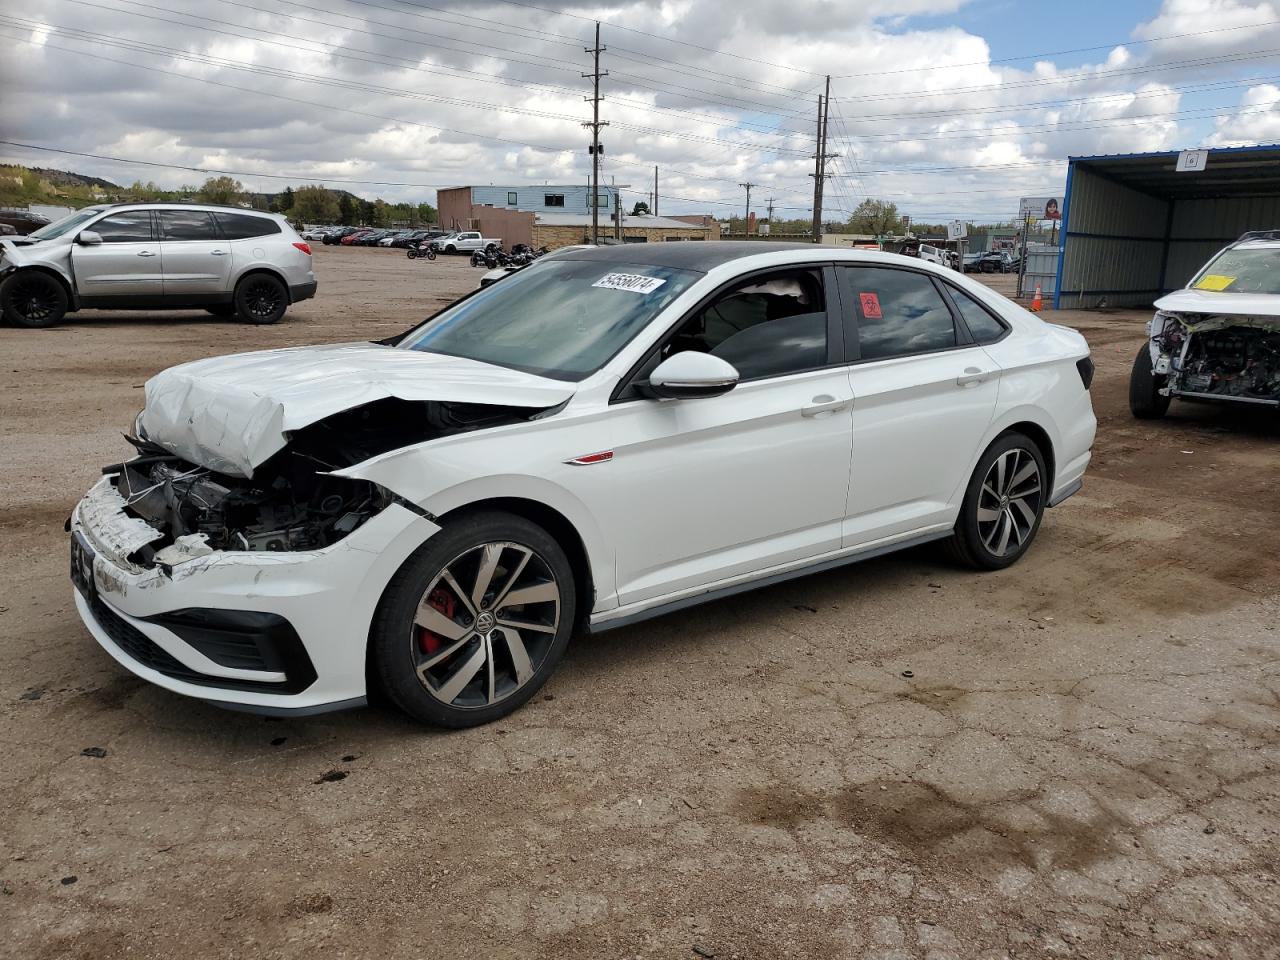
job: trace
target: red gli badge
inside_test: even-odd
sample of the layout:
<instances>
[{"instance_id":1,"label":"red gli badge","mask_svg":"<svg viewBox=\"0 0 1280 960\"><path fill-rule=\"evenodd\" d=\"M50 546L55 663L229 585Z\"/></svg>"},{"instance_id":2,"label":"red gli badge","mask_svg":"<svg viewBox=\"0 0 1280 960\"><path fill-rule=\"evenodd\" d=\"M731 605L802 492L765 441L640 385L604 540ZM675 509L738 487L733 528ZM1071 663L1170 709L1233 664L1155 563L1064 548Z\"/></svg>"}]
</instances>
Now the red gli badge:
<instances>
[{"instance_id":1,"label":"red gli badge","mask_svg":"<svg viewBox=\"0 0 1280 960\"><path fill-rule=\"evenodd\" d=\"M880 304L876 293L868 292L860 292L859 294L862 312L865 318L870 319L882 319L882 313Z\"/></svg>"}]
</instances>

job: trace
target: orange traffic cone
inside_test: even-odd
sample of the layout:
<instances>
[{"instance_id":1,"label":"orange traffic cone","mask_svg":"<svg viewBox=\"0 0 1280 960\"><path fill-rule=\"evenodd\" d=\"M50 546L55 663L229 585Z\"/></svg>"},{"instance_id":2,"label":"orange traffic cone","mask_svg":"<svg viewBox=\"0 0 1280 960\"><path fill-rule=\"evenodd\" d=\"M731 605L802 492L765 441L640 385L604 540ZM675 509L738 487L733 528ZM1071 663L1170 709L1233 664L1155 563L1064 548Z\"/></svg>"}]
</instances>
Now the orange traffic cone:
<instances>
[{"instance_id":1,"label":"orange traffic cone","mask_svg":"<svg viewBox=\"0 0 1280 960\"><path fill-rule=\"evenodd\" d=\"M1038 282L1035 289L1034 296L1030 305L1031 312L1041 312L1043 305L1041 286Z\"/></svg>"}]
</instances>

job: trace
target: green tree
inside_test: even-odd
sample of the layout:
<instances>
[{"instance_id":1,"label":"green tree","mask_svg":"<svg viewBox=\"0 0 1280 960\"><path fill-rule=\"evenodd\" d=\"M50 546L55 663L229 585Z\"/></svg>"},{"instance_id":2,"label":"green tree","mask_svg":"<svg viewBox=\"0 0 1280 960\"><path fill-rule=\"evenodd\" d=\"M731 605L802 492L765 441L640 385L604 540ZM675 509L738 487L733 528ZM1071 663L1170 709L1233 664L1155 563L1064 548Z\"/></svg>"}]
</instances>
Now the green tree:
<instances>
[{"instance_id":1,"label":"green tree","mask_svg":"<svg viewBox=\"0 0 1280 960\"><path fill-rule=\"evenodd\" d=\"M848 225L854 233L872 235L877 237L898 234L901 230L901 221L896 204L873 198L867 198L860 203L849 218Z\"/></svg>"},{"instance_id":2,"label":"green tree","mask_svg":"<svg viewBox=\"0 0 1280 960\"><path fill-rule=\"evenodd\" d=\"M637 201L634 205L631 214L633 216L647 215L650 213L650 209L646 201Z\"/></svg>"},{"instance_id":3,"label":"green tree","mask_svg":"<svg viewBox=\"0 0 1280 960\"><path fill-rule=\"evenodd\" d=\"M339 199L339 221L345 225L355 225L359 212L358 204L355 199L350 194L343 192Z\"/></svg>"},{"instance_id":4,"label":"green tree","mask_svg":"<svg viewBox=\"0 0 1280 960\"><path fill-rule=\"evenodd\" d=\"M197 195L200 201L213 204L234 205L243 200L245 191L243 185L237 180L227 175L209 179L199 188Z\"/></svg>"},{"instance_id":5,"label":"green tree","mask_svg":"<svg viewBox=\"0 0 1280 960\"><path fill-rule=\"evenodd\" d=\"M417 217L420 223L425 224L437 224L439 217L437 209L433 205L423 202L417 205Z\"/></svg>"},{"instance_id":6,"label":"green tree","mask_svg":"<svg viewBox=\"0 0 1280 960\"><path fill-rule=\"evenodd\" d=\"M305 223L332 223L338 220L341 215L341 206L333 192L319 185L309 185L298 188L296 192L289 190L291 219Z\"/></svg>"},{"instance_id":7,"label":"green tree","mask_svg":"<svg viewBox=\"0 0 1280 960\"><path fill-rule=\"evenodd\" d=\"M293 209L295 202L295 194L292 186L286 186L285 190L277 196L277 212L287 212Z\"/></svg>"}]
</instances>

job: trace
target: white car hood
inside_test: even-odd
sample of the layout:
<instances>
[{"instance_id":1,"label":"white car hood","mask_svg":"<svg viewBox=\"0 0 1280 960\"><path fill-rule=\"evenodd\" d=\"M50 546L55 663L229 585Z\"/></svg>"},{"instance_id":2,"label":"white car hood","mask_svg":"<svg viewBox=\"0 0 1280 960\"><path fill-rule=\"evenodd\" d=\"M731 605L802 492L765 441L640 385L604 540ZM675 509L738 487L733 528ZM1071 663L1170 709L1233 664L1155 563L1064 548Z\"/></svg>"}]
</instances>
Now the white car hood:
<instances>
[{"instance_id":1,"label":"white car hood","mask_svg":"<svg viewBox=\"0 0 1280 960\"><path fill-rule=\"evenodd\" d=\"M367 343L283 349L205 359L169 368L147 381L142 426L147 439L192 462L221 473L245 477L288 443L291 432L352 408L389 397L412 401L436 400L548 409L565 401L574 393L575 385L480 362Z\"/></svg>"},{"instance_id":2,"label":"white car hood","mask_svg":"<svg viewBox=\"0 0 1280 960\"><path fill-rule=\"evenodd\" d=\"M1189 289L1182 289L1169 294L1155 301L1155 307L1159 310L1172 313L1193 313L1205 315L1225 315L1280 319L1280 295L1257 293L1236 293Z\"/></svg>"}]
</instances>

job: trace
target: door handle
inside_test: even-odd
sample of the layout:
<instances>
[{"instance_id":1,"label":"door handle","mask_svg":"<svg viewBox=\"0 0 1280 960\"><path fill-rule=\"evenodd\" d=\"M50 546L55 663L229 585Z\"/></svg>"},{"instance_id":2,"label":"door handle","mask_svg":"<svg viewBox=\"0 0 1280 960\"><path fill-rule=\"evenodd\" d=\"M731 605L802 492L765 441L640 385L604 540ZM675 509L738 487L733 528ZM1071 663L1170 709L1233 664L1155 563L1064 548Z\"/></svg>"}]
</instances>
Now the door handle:
<instances>
[{"instance_id":1,"label":"door handle","mask_svg":"<svg viewBox=\"0 0 1280 960\"><path fill-rule=\"evenodd\" d=\"M226 255L226 251L222 250L215 250L211 251L211 255L218 256L222 256Z\"/></svg>"},{"instance_id":2,"label":"door handle","mask_svg":"<svg viewBox=\"0 0 1280 960\"><path fill-rule=\"evenodd\" d=\"M825 414L834 413L844 409L852 403L852 398L836 398L828 394L824 394L813 397L810 405L803 406L800 412L803 417L811 418L820 416Z\"/></svg>"},{"instance_id":3,"label":"door handle","mask_svg":"<svg viewBox=\"0 0 1280 960\"><path fill-rule=\"evenodd\" d=\"M956 381L959 386L966 387L981 383L989 379L992 372L975 367L967 367L961 375L957 377Z\"/></svg>"},{"instance_id":4,"label":"door handle","mask_svg":"<svg viewBox=\"0 0 1280 960\"><path fill-rule=\"evenodd\" d=\"M142 257L152 257L156 256L156 252L145 250L138 252L137 256Z\"/></svg>"}]
</instances>

